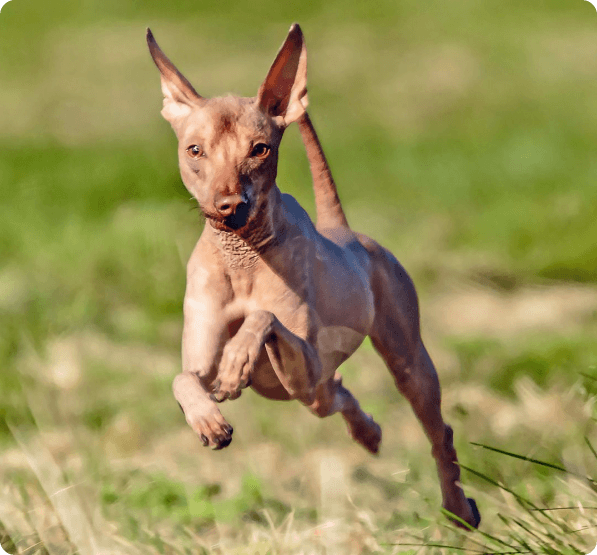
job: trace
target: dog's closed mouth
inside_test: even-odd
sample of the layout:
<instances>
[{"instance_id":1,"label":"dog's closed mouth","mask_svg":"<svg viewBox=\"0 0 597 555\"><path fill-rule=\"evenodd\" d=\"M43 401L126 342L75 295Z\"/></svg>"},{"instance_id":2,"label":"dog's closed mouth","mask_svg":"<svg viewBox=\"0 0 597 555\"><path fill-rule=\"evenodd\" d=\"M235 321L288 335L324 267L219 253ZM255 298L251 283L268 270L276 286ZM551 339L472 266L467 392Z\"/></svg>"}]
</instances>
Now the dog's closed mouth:
<instances>
[{"instance_id":1,"label":"dog's closed mouth","mask_svg":"<svg viewBox=\"0 0 597 555\"><path fill-rule=\"evenodd\" d=\"M249 217L250 207L248 203L243 203L239 205L234 214L224 218L223 223L229 228L236 230L241 228L245 226L248 221Z\"/></svg>"}]
</instances>

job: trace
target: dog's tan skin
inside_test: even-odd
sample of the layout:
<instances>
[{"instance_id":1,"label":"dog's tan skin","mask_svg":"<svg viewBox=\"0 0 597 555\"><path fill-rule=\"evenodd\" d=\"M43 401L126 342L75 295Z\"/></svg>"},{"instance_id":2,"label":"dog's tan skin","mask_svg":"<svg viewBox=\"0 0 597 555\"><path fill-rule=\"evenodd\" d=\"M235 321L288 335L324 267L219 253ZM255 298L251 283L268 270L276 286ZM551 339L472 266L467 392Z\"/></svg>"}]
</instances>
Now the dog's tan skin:
<instances>
[{"instance_id":1,"label":"dog's tan skin","mask_svg":"<svg viewBox=\"0 0 597 555\"><path fill-rule=\"evenodd\" d=\"M183 183L199 203L207 222L188 263L186 293L184 303L183 370L175 379L172 388L189 424L205 444L217 450L230 444L233 430L221 414L217 403L238 398L248 385L262 396L277 400L298 399L320 418L341 412L354 439L374 454L380 449L381 429L343 385L337 369L369 335L429 437L439 473L444 507L474 527L481 520L473 500L467 500L459 484L460 473L450 427L443 422L440 409L440 390L437 375L420 337L418 302L412 281L393 255L375 242L349 228L317 136L306 113L306 51L300 27L293 25L256 98L225 97L208 99L201 97L163 54L148 29L147 40L153 58L160 71L164 103L162 114L171 124L179 140L179 162ZM282 194L275 183L279 145L286 126L298 120L312 169L317 211L317 226L292 196Z\"/></svg>"}]
</instances>

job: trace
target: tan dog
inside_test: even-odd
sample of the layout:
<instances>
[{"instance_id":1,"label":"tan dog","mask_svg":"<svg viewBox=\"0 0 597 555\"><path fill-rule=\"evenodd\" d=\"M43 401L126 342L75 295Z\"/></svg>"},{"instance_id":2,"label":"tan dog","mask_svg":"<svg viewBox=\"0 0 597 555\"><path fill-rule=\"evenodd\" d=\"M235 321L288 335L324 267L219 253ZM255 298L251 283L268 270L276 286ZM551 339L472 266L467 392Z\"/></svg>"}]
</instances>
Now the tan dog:
<instances>
[{"instance_id":1,"label":"tan dog","mask_svg":"<svg viewBox=\"0 0 597 555\"><path fill-rule=\"evenodd\" d=\"M233 430L223 417L217 403L238 398L247 386L269 399L300 401L320 418L341 412L352 437L372 453L378 452L382 431L344 386L336 369L357 349L367 335L385 361L400 391L405 395L429 437L439 473L444 507L476 528L481 520L474 501L466 498L459 483L460 472L450 427L441 419L439 379L420 337L417 295L410 277L391 253L372 240L349 229L321 147L306 113L306 51L300 27L293 25L255 98L228 97L202 98L161 51L148 28L147 39L151 54L160 72L164 102L162 116L171 123L179 142L178 154L182 181L200 205L207 222L188 263L186 296L184 301L183 372L174 379L173 390L189 424L206 445L218 450L230 444ZM298 120L312 169L317 212L317 226L292 196L281 193L276 184L278 150L285 128Z\"/></svg>"}]
</instances>

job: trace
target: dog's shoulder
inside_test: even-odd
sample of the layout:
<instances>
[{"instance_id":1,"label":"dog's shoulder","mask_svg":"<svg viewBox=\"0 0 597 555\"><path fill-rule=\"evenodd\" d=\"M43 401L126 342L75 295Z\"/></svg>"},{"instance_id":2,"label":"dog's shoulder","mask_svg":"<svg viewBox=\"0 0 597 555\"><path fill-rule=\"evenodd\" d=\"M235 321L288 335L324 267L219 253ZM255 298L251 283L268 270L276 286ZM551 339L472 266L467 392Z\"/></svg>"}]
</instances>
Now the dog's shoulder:
<instances>
[{"instance_id":1,"label":"dog's shoulder","mask_svg":"<svg viewBox=\"0 0 597 555\"><path fill-rule=\"evenodd\" d=\"M286 209L289 213L293 217L298 220L308 219L311 223L311 219L306 211L295 198L291 195L287 193L281 193L282 201Z\"/></svg>"}]
</instances>

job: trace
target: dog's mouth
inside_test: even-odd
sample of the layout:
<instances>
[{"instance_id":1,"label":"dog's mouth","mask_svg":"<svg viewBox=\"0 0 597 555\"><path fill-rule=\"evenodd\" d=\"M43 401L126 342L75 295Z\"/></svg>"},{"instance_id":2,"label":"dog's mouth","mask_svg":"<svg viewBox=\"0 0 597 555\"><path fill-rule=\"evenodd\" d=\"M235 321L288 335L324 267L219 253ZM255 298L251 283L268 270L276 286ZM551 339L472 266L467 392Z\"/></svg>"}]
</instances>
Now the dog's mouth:
<instances>
[{"instance_id":1,"label":"dog's mouth","mask_svg":"<svg viewBox=\"0 0 597 555\"><path fill-rule=\"evenodd\" d=\"M205 214L215 228L224 231L236 231L241 229L246 226L250 219L251 208L249 203L243 203L237 207L234 214L224 217L218 214L211 214L205 213Z\"/></svg>"},{"instance_id":2,"label":"dog's mouth","mask_svg":"<svg viewBox=\"0 0 597 555\"><path fill-rule=\"evenodd\" d=\"M237 230L245 226L249 220L250 208L249 203L241 203L237 208L234 214L228 216L222 220L225 226L233 230Z\"/></svg>"}]
</instances>

